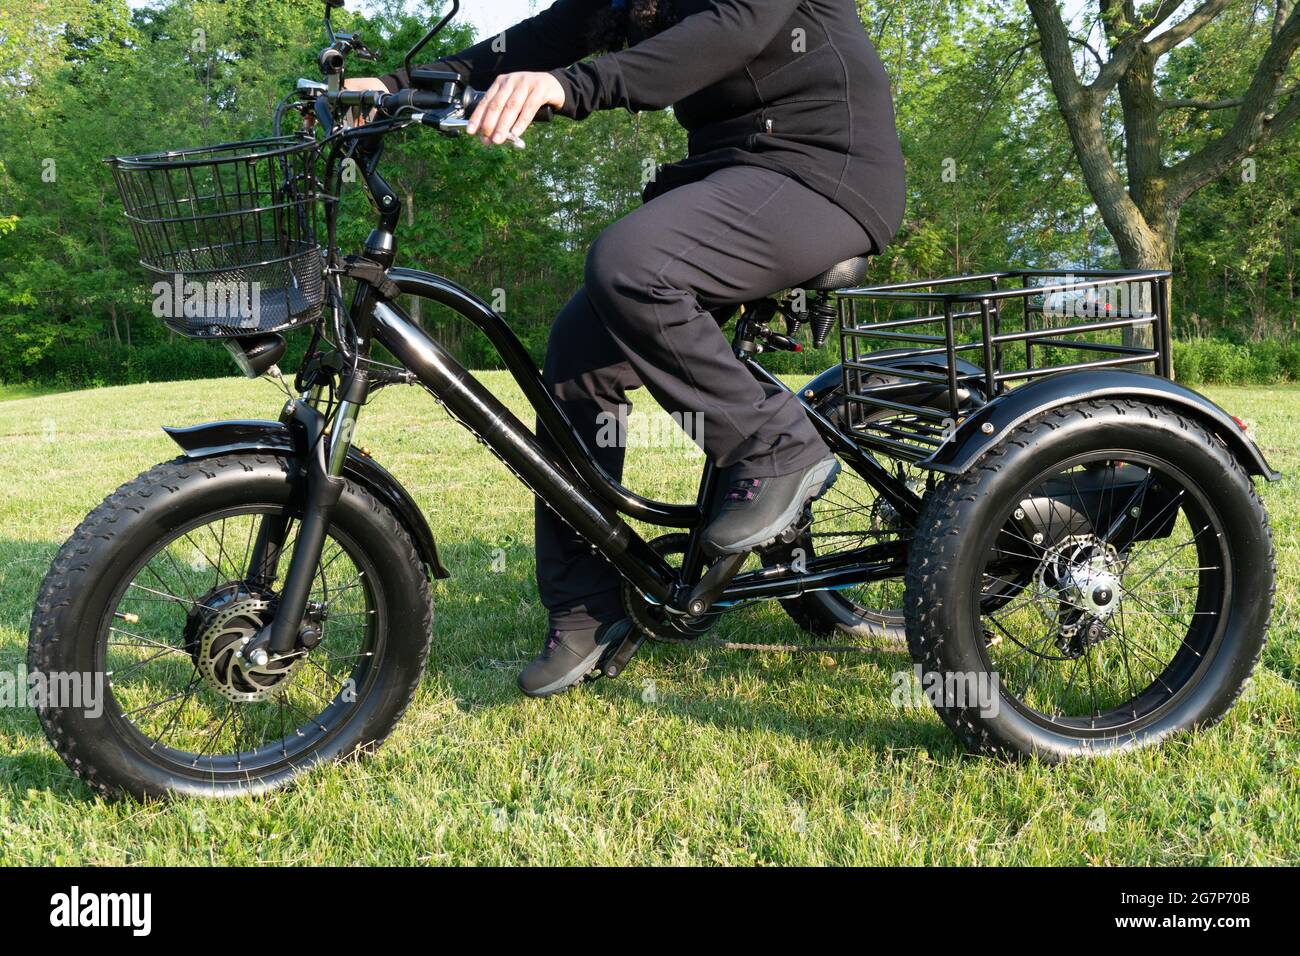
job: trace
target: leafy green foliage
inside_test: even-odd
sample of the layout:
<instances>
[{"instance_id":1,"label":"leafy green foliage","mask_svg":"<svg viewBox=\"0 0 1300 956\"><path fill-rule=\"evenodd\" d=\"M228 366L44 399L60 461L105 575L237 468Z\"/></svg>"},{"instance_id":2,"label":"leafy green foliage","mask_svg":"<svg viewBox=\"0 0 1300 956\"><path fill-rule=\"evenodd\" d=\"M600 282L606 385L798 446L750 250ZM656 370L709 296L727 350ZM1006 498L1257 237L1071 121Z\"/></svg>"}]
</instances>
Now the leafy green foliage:
<instances>
[{"instance_id":1,"label":"leafy green foliage","mask_svg":"<svg viewBox=\"0 0 1300 956\"><path fill-rule=\"evenodd\" d=\"M84 384L135 381L225 369L224 352L203 345L210 358L192 359L196 347L173 338L149 312L152 277L141 268L104 157L266 136L273 106L299 76L314 76L320 9L314 0L163 0L132 11L124 0L73 0L59 4L7 4L0 16L0 98L7 124L0 145L0 380ZM1032 49L1023 8L994 0L859 0L862 17L890 71L910 177L908 217L900 238L875 265L874 282L1010 266L1108 266L1117 257L1078 173L1070 145ZM686 152L685 136L668 111L631 117L621 112L533 129L527 151L485 150L474 143L413 132L390 140L384 169L405 203L399 261L448 275L498 307L540 358L553 315L581 281L586 248L603 227L638 204L647 173ZM1258 175L1250 185L1229 176L1191 199L1181 219L1174 306L1180 333L1253 341L1295 332L1300 164L1293 136L1257 157ZM1196 97L1234 82L1251 66L1245 47L1259 40L1240 21L1224 21L1172 55L1163 95ZM410 14L396 3L338 15L341 27L359 30L384 55L374 72L392 70L437 12L434 3ZM496 359L474 330L425 304L421 319L472 367L491 367ZM373 218L358 186L346 189L340 244L355 249ZM1176 147L1191 150L1230 113L1195 113L1178 132ZM437 40L430 58L470 43L469 28L459 26ZM802 369L818 355L790 359Z\"/></svg>"}]
</instances>

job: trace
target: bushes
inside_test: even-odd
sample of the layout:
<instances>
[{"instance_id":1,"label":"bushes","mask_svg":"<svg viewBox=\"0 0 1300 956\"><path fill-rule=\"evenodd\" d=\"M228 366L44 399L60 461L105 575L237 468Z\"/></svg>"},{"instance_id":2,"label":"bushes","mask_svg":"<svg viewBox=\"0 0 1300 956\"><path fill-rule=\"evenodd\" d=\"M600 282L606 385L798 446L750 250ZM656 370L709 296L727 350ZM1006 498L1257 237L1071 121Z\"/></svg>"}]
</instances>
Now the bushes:
<instances>
[{"instance_id":1,"label":"bushes","mask_svg":"<svg viewBox=\"0 0 1300 956\"><path fill-rule=\"evenodd\" d=\"M219 344L178 340L133 346L105 343L68 344L56 346L34 366L18 376L7 374L5 380L68 389L226 377L239 373L226 350ZM307 341L307 336L295 335L289 339L289 353L283 364L286 369L296 369Z\"/></svg>"},{"instance_id":2,"label":"bushes","mask_svg":"<svg viewBox=\"0 0 1300 956\"><path fill-rule=\"evenodd\" d=\"M19 383L67 389L223 377L238 374L225 349L216 344L179 340L131 346L104 343L56 346L39 364L18 374L0 374L7 384ZM1255 343L1235 343L1218 339L1198 339L1175 342L1175 368L1178 381L1190 386L1211 385L1263 385L1300 381L1300 341L1266 341ZM813 376L839 361L838 347L833 340L825 349L797 354L767 353L762 360L774 373ZM474 335L456 343L453 350L468 367L476 369L499 368L503 365L481 336ZM297 369L309 337L303 333L289 336L289 352L282 365L287 371ZM544 350L546 328L525 329L526 345L539 361Z\"/></svg>"},{"instance_id":3,"label":"bushes","mask_svg":"<svg viewBox=\"0 0 1300 956\"><path fill-rule=\"evenodd\" d=\"M1190 386L1205 385L1253 385L1300 381L1300 341L1266 341L1254 343L1235 343L1218 339L1196 339L1175 343L1174 354L1175 373L1179 381Z\"/></svg>"}]
</instances>

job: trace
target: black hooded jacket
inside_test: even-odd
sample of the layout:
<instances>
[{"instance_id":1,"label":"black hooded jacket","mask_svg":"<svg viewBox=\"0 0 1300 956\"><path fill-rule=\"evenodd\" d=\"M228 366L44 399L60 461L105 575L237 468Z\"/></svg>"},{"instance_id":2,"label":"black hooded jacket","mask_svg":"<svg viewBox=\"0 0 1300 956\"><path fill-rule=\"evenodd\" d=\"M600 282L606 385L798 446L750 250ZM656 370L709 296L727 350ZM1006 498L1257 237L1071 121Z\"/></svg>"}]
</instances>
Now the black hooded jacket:
<instances>
[{"instance_id":1,"label":"black hooded jacket","mask_svg":"<svg viewBox=\"0 0 1300 956\"><path fill-rule=\"evenodd\" d=\"M670 107L689 134L689 158L661 169L647 191L647 199L724 167L742 165L765 167L791 176L846 210L868 231L878 253L894 238L902 222L905 202L905 178L887 74L859 20L853 0L672 0L677 22L650 36L630 35L628 48L583 60L593 53L593 17L610 7L610 0L558 0L547 10L442 62L477 88L486 88L500 73L551 70L566 91L563 115L579 120L601 109L656 110ZM407 85L402 71L384 78L391 90Z\"/></svg>"}]
</instances>

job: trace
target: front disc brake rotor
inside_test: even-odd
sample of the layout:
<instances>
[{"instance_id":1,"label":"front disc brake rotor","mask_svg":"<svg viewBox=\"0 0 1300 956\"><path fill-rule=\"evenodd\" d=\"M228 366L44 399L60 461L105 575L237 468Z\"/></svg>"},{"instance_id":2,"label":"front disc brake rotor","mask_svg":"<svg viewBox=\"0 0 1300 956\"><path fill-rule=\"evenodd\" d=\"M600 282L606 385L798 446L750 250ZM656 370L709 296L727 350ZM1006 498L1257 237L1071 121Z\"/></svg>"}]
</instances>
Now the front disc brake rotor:
<instances>
[{"instance_id":1,"label":"front disc brake rotor","mask_svg":"<svg viewBox=\"0 0 1300 956\"><path fill-rule=\"evenodd\" d=\"M251 703L267 700L280 691L305 658L301 651L257 666L241 657L241 650L265 625L271 603L261 598L251 597L234 601L216 611L203 627L198 640L196 665L209 686L232 702Z\"/></svg>"}]
</instances>

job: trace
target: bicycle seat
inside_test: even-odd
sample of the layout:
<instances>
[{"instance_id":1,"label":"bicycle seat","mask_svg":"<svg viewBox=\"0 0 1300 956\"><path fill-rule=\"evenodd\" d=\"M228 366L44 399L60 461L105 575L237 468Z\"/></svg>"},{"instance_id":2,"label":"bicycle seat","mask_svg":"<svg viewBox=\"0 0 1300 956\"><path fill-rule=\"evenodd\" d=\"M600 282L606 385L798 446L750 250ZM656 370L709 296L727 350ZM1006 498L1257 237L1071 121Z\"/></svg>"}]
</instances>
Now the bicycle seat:
<instances>
[{"instance_id":1,"label":"bicycle seat","mask_svg":"<svg viewBox=\"0 0 1300 956\"><path fill-rule=\"evenodd\" d=\"M796 286L810 292L828 292L856 286L865 278L869 269L870 257L864 255L841 262L815 277Z\"/></svg>"}]
</instances>

